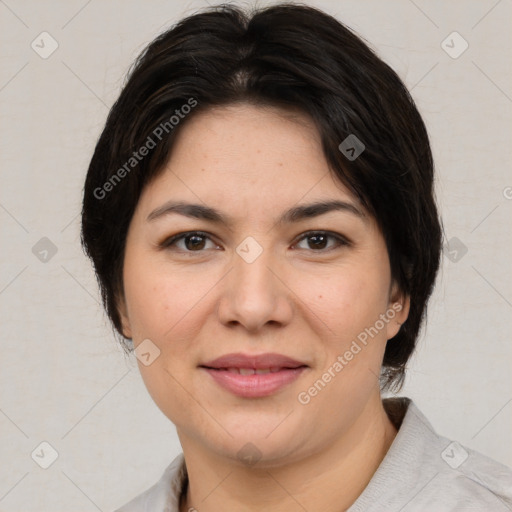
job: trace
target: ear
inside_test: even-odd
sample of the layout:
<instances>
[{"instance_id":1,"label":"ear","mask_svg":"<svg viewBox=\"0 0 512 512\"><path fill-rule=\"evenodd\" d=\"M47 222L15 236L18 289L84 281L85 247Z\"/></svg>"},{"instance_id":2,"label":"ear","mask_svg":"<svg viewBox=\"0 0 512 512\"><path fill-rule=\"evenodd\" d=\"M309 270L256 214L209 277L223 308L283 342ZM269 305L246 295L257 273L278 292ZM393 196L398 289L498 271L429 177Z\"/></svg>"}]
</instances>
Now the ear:
<instances>
[{"instance_id":1,"label":"ear","mask_svg":"<svg viewBox=\"0 0 512 512\"><path fill-rule=\"evenodd\" d=\"M125 300L124 296L120 298L117 298L116 302L118 311L120 316L122 327L122 333L124 337L128 339L132 339L132 335L131 326L128 314Z\"/></svg>"},{"instance_id":2,"label":"ear","mask_svg":"<svg viewBox=\"0 0 512 512\"><path fill-rule=\"evenodd\" d=\"M388 310L386 311L386 315L389 319L389 321L386 325L387 333L387 339L389 340L398 334L402 324L407 320L410 308L410 296L401 291L395 283L393 283L388 304Z\"/></svg>"}]
</instances>

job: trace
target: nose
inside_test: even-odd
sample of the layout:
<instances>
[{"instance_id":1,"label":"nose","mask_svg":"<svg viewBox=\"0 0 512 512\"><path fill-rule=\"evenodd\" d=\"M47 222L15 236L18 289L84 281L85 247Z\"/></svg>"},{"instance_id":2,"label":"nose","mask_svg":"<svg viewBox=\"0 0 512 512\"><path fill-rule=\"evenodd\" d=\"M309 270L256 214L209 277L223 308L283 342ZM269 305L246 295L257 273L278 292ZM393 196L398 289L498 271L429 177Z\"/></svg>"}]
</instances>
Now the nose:
<instances>
[{"instance_id":1,"label":"nose","mask_svg":"<svg viewBox=\"0 0 512 512\"><path fill-rule=\"evenodd\" d=\"M286 279L276 261L271 258L271 249L265 249L254 261L246 260L238 254L234 254L233 261L233 267L224 280L224 284L217 311L220 322L227 326L243 326L247 331L256 332L268 325L283 326L289 323L293 315L293 304L292 299L293 293L286 284Z\"/></svg>"}]
</instances>

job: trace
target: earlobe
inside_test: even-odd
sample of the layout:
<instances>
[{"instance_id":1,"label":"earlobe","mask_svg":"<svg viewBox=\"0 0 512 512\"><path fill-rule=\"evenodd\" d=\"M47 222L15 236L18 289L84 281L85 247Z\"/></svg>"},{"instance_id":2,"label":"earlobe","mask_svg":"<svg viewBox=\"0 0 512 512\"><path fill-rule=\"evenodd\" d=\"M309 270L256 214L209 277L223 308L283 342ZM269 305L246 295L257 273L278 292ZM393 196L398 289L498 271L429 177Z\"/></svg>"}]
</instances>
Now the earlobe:
<instances>
[{"instance_id":1,"label":"earlobe","mask_svg":"<svg viewBox=\"0 0 512 512\"><path fill-rule=\"evenodd\" d=\"M122 298L117 300L118 307L117 307L121 321L122 331L123 336L128 339L132 339L132 333L130 323L127 312L126 304L124 298Z\"/></svg>"},{"instance_id":2,"label":"earlobe","mask_svg":"<svg viewBox=\"0 0 512 512\"><path fill-rule=\"evenodd\" d=\"M130 339L133 337L129 325L123 317L122 318L122 334L125 338Z\"/></svg>"},{"instance_id":3,"label":"earlobe","mask_svg":"<svg viewBox=\"0 0 512 512\"><path fill-rule=\"evenodd\" d=\"M398 311L397 318L397 323L398 325L402 325L407 319L409 314L410 306L410 295L406 295L401 297L399 301L396 303L400 305L400 311Z\"/></svg>"},{"instance_id":4,"label":"earlobe","mask_svg":"<svg viewBox=\"0 0 512 512\"><path fill-rule=\"evenodd\" d=\"M410 296L403 293L397 290L395 293L391 294L387 314L389 321L387 324L387 338L388 340L394 337L400 330L401 326L407 320L410 308Z\"/></svg>"}]
</instances>

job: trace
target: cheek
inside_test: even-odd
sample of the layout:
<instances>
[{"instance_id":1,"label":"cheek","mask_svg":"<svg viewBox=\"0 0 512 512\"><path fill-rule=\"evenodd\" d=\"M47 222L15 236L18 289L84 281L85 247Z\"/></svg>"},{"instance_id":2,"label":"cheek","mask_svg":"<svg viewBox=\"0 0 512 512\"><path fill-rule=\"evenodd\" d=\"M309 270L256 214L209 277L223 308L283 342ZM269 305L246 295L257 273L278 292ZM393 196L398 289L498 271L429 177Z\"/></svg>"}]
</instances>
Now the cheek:
<instances>
[{"instance_id":1,"label":"cheek","mask_svg":"<svg viewBox=\"0 0 512 512\"><path fill-rule=\"evenodd\" d=\"M163 353L171 351L176 354L191 348L201 327L201 317L207 314L205 310L209 305L208 292L212 290L219 279L216 273L194 269L170 269L168 264L153 260L150 265L137 264L137 260L142 261L143 257L126 259L125 278L125 294L133 336L136 342L148 338L155 342Z\"/></svg>"},{"instance_id":2,"label":"cheek","mask_svg":"<svg viewBox=\"0 0 512 512\"><path fill-rule=\"evenodd\" d=\"M361 271L353 267L350 272L332 272L329 280L311 281L306 289L310 295L313 314L310 318L317 317L323 320L314 322L321 330L316 332L322 344L323 354L318 360L319 364L302 391L311 398L311 410L320 413L335 404L344 410L358 411L368 396L379 384L379 376L383 353L386 342L386 330L382 329L377 332L369 329L379 320L379 315L386 311L388 283L385 273L371 272L367 267Z\"/></svg>"},{"instance_id":3,"label":"cheek","mask_svg":"<svg viewBox=\"0 0 512 512\"><path fill-rule=\"evenodd\" d=\"M307 296L310 307L317 317L322 320L324 330L332 332L339 344L343 344L352 339L366 327L373 324L380 314L385 310L387 304L386 285L385 280L381 275L378 279L367 270L359 271L355 268L338 271L330 271L328 278L324 279L309 279L303 284L302 289Z\"/></svg>"},{"instance_id":4,"label":"cheek","mask_svg":"<svg viewBox=\"0 0 512 512\"><path fill-rule=\"evenodd\" d=\"M133 249L127 252L124 265L124 288L129 318L135 341L145 338L160 338L160 332L168 324L167 330L172 326L172 316L178 315L179 302L172 291L181 288L183 284L178 281L176 273L171 275L158 265L142 250L138 250Z\"/></svg>"},{"instance_id":5,"label":"cheek","mask_svg":"<svg viewBox=\"0 0 512 512\"><path fill-rule=\"evenodd\" d=\"M159 339L163 331L172 327L172 316L179 314L176 308L179 304L171 292L174 287L171 279L160 276L156 281L154 272L142 270L129 270L125 272L125 293L130 323L135 341L139 341L144 338ZM133 265L132 269L137 268Z\"/></svg>"}]
</instances>

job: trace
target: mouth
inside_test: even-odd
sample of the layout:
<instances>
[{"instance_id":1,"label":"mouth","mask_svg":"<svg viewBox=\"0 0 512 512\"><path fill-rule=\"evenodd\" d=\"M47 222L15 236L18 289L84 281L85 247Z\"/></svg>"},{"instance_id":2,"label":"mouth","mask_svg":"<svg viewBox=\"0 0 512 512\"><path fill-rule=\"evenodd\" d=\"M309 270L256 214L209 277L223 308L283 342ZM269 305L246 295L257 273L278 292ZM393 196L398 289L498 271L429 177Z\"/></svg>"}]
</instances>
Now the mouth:
<instances>
[{"instance_id":1,"label":"mouth","mask_svg":"<svg viewBox=\"0 0 512 512\"><path fill-rule=\"evenodd\" d=\"M258 375L262 375L270 373L276 373L285 370L295 369L301 366L293 367L276 367L260 369L250 368L240 368L236 367L224 368L211 368L204 366L204 368L221 371L227 371L231 373L234 373L242 375L252 375L256 374Z\"/></svg>"},{"instance_id":2,"label":"mouth","mask_svg":"<svg viewBox=\"0 0 512 512\"><path fill-rule=\"evenodd\" d=\"M294 381L308 368L306 364L291 358L278 354L247 355L243 354L229 354L199 366L203 370L210 375L214 382L222 388L238 396L246 398L256 398L269 396L282 389Z\"/></svg>"}]
</instances>

